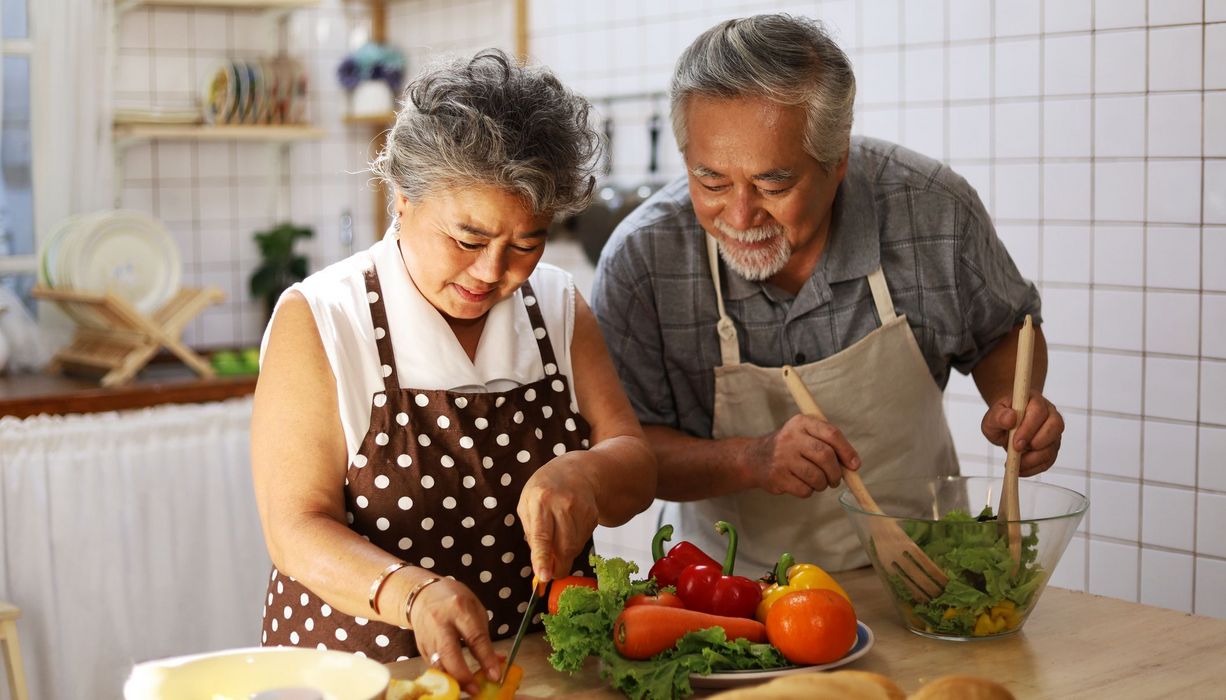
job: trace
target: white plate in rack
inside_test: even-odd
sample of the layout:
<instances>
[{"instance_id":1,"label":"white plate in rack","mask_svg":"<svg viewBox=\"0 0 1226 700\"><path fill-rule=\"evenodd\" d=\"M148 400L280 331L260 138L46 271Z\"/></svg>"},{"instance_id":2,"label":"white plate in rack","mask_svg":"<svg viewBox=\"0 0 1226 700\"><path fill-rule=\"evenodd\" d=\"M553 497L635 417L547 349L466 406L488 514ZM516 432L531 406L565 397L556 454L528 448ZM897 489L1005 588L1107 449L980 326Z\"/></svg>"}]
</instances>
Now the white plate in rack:
<instances>
[{"instance_id":1,"label":"white plate in rack","mask_svg":"<svg viewBox=\"0 0 1226 700\"><path fill-rule=\"evenodd\" d=\"M126 300L137 310L148 315L153 314L178 291L181 279L181 260L176 243L161 223L145 214L129 210L115 210L84 218L55 252L59 273L54 279L54 285L97 294L111 293Z\"/></svg>"}]
</instances>

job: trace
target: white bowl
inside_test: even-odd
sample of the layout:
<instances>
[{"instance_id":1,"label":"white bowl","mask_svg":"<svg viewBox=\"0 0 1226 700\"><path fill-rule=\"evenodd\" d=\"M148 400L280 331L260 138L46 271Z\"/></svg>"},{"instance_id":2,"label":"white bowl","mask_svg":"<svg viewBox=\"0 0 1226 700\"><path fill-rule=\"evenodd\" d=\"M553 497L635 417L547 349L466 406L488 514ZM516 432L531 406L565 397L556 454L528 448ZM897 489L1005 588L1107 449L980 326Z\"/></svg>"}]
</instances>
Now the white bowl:
<instances>
[{"instance_id":1,"label":"white bowl","mask_svg":"<svg viewBox=\"0 0 1226 700\"><path fill-rule=\"evenodd\" d=\"M285 647L227 649L219 652L152 661L136 665L124 686L124 700L248 700L255 694L277 689L314 689L325 700L382 700L390 678L390 672L383 664L345 652Z\"/></svg>"}]
</instances>

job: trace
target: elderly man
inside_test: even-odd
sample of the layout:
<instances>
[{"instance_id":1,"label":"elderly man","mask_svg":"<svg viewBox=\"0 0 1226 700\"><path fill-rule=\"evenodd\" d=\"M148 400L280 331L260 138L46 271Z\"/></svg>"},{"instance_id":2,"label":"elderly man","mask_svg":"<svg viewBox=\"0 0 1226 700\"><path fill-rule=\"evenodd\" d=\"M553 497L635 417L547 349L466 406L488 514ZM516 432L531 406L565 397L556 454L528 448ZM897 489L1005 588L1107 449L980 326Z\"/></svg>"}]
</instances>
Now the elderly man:
<instances>
[{"instance_id":1,"label":"elderly man","mask_svg":"<svg viewBox=\"0 0 1226 700\"><path fill-rule=\"evenodd\" d=\"M1027 313L1039 321L1040 300L1034 285L1021 278L977 195L964 179L937 161L880 140L850 137L856 83L847 57L815 21L784 15L764 15L720 23L699 36L679 58L671 88L673 128L688 171L623 220L601 254L592 301L618 372L659 459L659 497L669 500L663 518L710 553L724 551L712 524L722 518L741 528L739 572L762 571L784 550L835 571L867 563L832 493L819 493L839 484L842 469L860 469L868 486L885 479L958 473L957 458L941 403L951 367L972 375L987 405L981 428L992 444L1004 445L1017 417L1010 407L1018 332ZM1041 394L1047 367L1043 334L1036 332L1032 389L1024 419L1015 434L1024 477L1040 473L1054 463L1064 425L1058 410ZM778 368L794 365L831 422L799 414Z\"/></svg>"}]
</instances>

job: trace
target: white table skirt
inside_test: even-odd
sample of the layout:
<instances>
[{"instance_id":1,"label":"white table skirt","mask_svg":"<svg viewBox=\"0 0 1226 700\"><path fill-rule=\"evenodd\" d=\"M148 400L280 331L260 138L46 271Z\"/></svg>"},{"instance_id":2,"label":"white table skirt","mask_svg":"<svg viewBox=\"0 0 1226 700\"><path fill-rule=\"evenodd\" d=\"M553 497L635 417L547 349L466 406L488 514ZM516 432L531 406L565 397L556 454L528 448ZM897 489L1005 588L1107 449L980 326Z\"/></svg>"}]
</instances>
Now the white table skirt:
<instances>
[{"instance_id":1,"label":"white table skirt","mask_svg":"<svg viewBox=\"0 0 1226 700\"><path fill-rule=\"evenodd\" d=\"M122 682L135 661L259 643L261 601L269 565L251 486L249 446L250 398L207 404L169 405L136 411L0 420L0 597L22 608L19 632L32 699L120 698Z\"/></svg>"}]
</instances>

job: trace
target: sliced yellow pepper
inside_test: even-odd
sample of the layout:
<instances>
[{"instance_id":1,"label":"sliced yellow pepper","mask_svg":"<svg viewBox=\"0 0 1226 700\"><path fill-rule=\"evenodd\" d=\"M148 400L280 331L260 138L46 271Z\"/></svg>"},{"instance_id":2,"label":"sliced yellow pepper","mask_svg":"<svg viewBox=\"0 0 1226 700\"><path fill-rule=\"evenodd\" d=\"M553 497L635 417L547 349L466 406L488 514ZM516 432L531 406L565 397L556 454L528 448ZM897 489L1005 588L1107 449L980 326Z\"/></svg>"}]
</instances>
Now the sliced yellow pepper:
<instances>
[{"instance_id":1,"label":"sliced yellow pepper","mask_svg":"<svg viewBox=\"0 0 1226 700\"><path fill-rule=\"evenodd\" d=\"M794 559L790 553L784 553L780 558L775 571L776 582L764 590L755 614L757 620L764 623L768 612L775 602L787 594L795 591L813 589L825 589L832 590L851 602L850 598L844 589L826 572L814 564L808 563L793 563Z\"/></svg>"},{"instance_id":2,"label":"sliced yellow pepper","mask_svg":"<svg viewBox=\"0 0 1226 700\"><path fill-rule=\"evenodd\" d=\"M387 700L459 700L460 690L457 682L448 674L440 670L431 668L415 679L410 680L400 679L393 679L390 683L386 693Z\"/></svg>"},{"instance_id":3,"label":"sliced yellow pepper","mask_svg":"<svg viewBox=\"0 0 1226 700\"><path fill-rule=\"evenodd\" d=\"M519 686L523 676L523 668L513 663L506 673L501 683L488 680L482 675L479 679L479 692L474 696L474 700L512 700Z\"/></svg>"}]
</instances>

